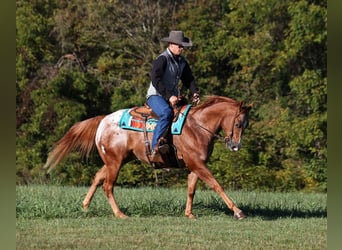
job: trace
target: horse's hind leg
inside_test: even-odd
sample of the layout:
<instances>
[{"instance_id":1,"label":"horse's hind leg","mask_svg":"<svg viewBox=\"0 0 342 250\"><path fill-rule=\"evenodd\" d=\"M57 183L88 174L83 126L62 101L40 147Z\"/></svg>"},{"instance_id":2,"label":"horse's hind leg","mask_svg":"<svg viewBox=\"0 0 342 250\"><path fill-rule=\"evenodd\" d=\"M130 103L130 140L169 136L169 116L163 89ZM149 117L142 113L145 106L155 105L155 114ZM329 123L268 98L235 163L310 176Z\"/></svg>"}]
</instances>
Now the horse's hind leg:
<instances>
[{"instance_id":1,"label":"horse's hind leg","mask_svg":"<svg viewBox=\"0 0 342 250\"><path fill-rule=\"evenodd\" d=\"M122 165L115 163L112 164L106 164L106 175L105 180L103 185L103 189L105 193L109 203L115 216L119 218L127 218L128 216L123 213L118 206L113 193L113 188L118 176L119 171Z\"/></svg>"},{"instance_id":2,"label":"horse's hind leg","mask_svg":"<svg viewBox=\"0 0 342 250\"><path fill-rule=\"evenodd\" d=\"M96 192L98 185L99 185L105 180L106 174L106 165L105 165L100 169L98 170L91 185L85 198L82 204L83 208L84 209L86 210L88 208L91 201L95 192Z\"/></svg>"}]
</instances>

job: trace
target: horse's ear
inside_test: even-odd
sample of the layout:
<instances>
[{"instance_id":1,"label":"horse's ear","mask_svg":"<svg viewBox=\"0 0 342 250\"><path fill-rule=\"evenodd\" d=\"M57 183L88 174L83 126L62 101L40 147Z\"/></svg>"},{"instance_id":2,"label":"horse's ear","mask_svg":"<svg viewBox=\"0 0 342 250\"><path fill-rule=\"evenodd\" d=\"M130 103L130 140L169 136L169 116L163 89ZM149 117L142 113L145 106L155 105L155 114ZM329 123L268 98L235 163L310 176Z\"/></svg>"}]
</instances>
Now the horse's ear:
<instances>
[{"instance_id":1,"label":"horse's ear","mask_svg":"<svg viewBox=\"0 0 342 250\"><path fill-rule=\"evenodd\" d=\"M253 102L247 106L248 110L252 109L254 106L254 102Z\"/></svg>"},{"instance_id":2,"label":"horse's ear","mask_svg":"<svg viewBox=\"0 0 342 250\"><path fill-rule=\"evenodd\" d=\"M254 102L253 102L250 104L246 106L245 107L245 103L246 102L242 101L240 103L240 111L242 111L249 112L254 106Z\"/></svg>"},{"instance_id":3,"label":"horse's ear","mask_svg":"<svg viewBox=\"0 0 342 250\"><path fill-rule=\"evenodd\" d=\"M241 101L239 106L239 110L242 111L244 107L245 103L245 101Z\"/></svg>"}]
</instances>

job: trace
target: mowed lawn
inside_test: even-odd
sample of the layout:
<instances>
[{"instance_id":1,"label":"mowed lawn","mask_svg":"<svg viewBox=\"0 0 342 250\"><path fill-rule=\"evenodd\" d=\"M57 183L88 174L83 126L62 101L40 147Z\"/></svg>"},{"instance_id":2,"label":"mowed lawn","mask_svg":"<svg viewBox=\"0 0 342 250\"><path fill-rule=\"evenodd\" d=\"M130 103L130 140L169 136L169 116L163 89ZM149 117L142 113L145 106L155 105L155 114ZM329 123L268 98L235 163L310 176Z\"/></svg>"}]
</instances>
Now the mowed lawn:
<instances>
[{"instance_id":1,"label":"mowed lawn","mask_svg":"<svg viewBox=\"0 0 342 250\"><path fill-rule=\"evenodd\" d=\"M227 193L248 216L246 220L236 221L221 199L212 190L198 190L194 203L194 212L197 216L197 220L189 220L184 215L186 196L186 189L144 188L131 189L127 188L116 188L115 193L119 206L130 218L124 220L115 218L101 189L97 192L87 212L83 211L81 205L88 187L55 186L35 185L33 186L17 186L16 237L16 243L17 249L225 249L327 249L327 194L243 192L235 191Z\"/></svg>"}]
</instances>

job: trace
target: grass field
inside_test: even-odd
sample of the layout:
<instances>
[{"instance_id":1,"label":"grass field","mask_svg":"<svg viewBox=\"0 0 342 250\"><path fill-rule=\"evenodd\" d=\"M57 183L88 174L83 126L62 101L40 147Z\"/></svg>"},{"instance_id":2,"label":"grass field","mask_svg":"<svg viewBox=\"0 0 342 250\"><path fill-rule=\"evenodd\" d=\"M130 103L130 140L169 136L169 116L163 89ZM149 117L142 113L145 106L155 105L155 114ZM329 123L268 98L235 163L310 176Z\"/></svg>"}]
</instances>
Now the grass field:
<instances>
[{"instance_id":1,"label":"grass field","mask_svg":"<svg viewBox=\"0 0 342 250\"><path fill-rule=\"evenodd\" d=\"M210 190L199 190L196 194L194 205L194 212L198 218L194 221L187 219L184 215L186 196L186 189L141 188L137 189L115 188L115 194L120 207L131 218L124 220L115 218L101 189L96 193L87 213L82 210L81 205L88 187L42 186L17 186L16 231L16 241L17 249L224 249L327 249L327 219L326 194L282 193L240 192L235 191L227 193L249 217L245 220L239 221L234 220L231 212L214 192Z\"/></svg>"}]
</instances>

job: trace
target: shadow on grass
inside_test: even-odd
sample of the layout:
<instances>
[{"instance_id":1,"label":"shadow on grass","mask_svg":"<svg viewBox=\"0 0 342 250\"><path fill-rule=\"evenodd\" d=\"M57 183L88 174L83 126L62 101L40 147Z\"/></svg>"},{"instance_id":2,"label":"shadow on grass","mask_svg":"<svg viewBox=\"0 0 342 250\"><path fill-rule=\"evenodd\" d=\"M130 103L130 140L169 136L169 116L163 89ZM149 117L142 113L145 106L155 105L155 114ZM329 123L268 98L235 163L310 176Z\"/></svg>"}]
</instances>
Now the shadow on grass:
<instances>
[{"instance_id":1,"label":"shadow on grass","mask_svg":"<svg viewBox=\"0 0 342 250\"><path fill-rule=\"evenodd\" d=\"M283 218L327 218L327 211L323 207L309 208L306 207L302 208L296 207L298 208L266 207L259 207L255 205L247 205L249 204L239 206L246 216L251 218L254 217L262 218L264 220L275 220ZM185 208L185 204L175 207L172 202L168 206L165 203L157 201L154 202L153 207L151 207L147 210L143 210L142 208L136 208L128 206L122 206L121 208L123 212L130 216L153 216L157 215L170 216L180 216L184 215ZM206 202L198 201L193 203L193 213L197 216L215 216L225 214L228 216L233 216L233 212L226 207L224 203L218 202L213 202L209 204Z\"/></svg>"},{"instance_id":2,"label":"shadow on grass","mask_svg":"<svg viewBox=\"0 0 342 250\"><path fill-rule=\"evenodd\" d=\"M281 218L287 218L285 217L292 218L327 218L327 211L317 210L312 211L308 211L296 209L286 209L276 208L272 209L268 208L255 208L247 206L246 206L241 209L250 217L261 217L266 220L275 220Z\"/></svg>"},{"instance_id":3,"label":"shadow on grass","mask_svg":"<svg viewBox=\"0 0 342 250\"><path fill-rule=\"evenodd\" d=\"M282 218L327 218L327 211L322 209L315 209L309 210L301 209L295 208L297 209L275 208L258 208L247 205L238 206L244 213L248 217L260 217L265 220L276 220ZM211 212L214 214L224 213L229 216L233 216L233 212L227 208L222 206L221 204L209 204L211 205L198 203L194 205L194 211L197 210L202 214L207 214Z\"/></svg>"},{"instance_id":4,"label":"shadow on grass","mask_svg":"<svg viewBox=\"0 0 342 250\"><path fill-rule=\"evenodd\" d=\"M263 208L261 207L257 208L252 206L246 205L239 206L239 207L247 217L251 218L255 217L260 218L264 220L275 220L285 218L327 218L327 211L323 209L313 209L309 210L296 208L297 209L275 208ZM140 208L136 208L128 206L122 206L121 209L123 212L129 216L141 216L145 217L158 216L184 216L185 205L179 206L176 212L172 206L167 207L163 204L155 203L156 206L150 209L145 211ZM199 202L193 203L193 211L195 215L199 217L206 216L219 216L223 214L227 215L229 217L233 217L233 211L229 210L224 204L218 203L214 203L210 204ZM112 215L111 210L106 208L101 209L99 208L93 208L87 211L83 216L90 217L96 217L107 216Z\"/></svg>"}]
</instances>

